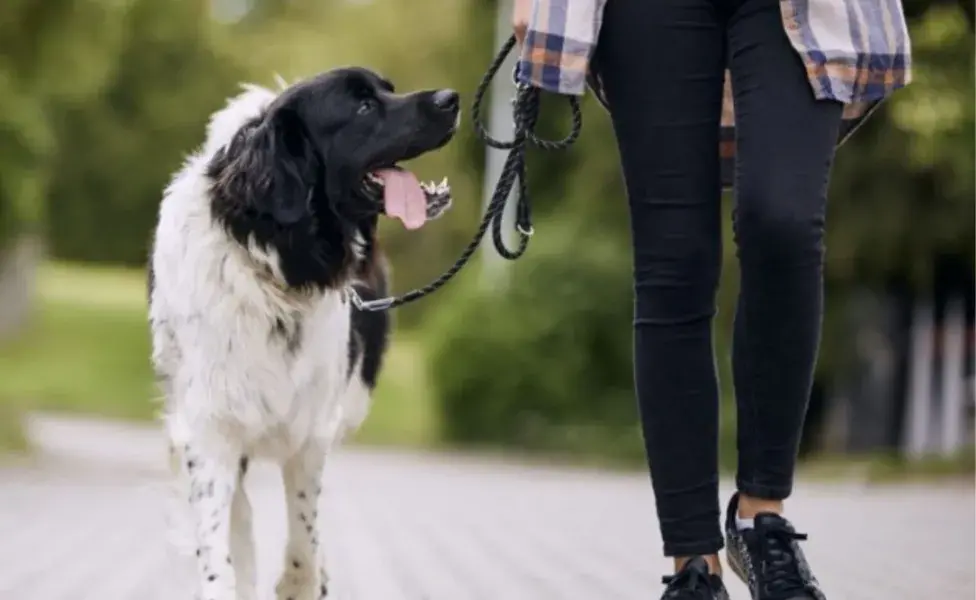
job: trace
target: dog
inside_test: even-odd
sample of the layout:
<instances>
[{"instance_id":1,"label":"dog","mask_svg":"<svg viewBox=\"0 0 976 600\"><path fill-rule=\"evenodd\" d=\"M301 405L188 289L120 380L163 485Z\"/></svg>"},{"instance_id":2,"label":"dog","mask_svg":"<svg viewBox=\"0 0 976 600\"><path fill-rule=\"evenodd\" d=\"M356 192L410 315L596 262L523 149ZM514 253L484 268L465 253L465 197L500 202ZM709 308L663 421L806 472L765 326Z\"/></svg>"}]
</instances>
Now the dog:
<instances>
[{"instance_id":1,"label":"dog","mask_svg":"<svg viewBox=\"0 0 976 600\"><path fill-rule=\"evenodd\" d=\"M375 236L380 215L399 219L411 230L440 215L451 204L448 184L422 183L398 164L442 147L453 138L460 116L458 93L446 89L397 94L391 82L367 68L340 68L276 90L250 85L211 116L202 148L188 158L164 191L153 239L148 280L152 362L164 399L163 421L182 506L191 526L200 598L204 600L254 600L256 578L250 507L243 484L249 461L268 458L280 465L286 498L288 533L284 570L275 587L278 600L309 600L327 597L328 584L316 521L324 462L333 446L364 421L388 341L391 320L385 312L359 311L353 298L374 299L388 294L389 269Z\"/></svg>"}]
</instances>

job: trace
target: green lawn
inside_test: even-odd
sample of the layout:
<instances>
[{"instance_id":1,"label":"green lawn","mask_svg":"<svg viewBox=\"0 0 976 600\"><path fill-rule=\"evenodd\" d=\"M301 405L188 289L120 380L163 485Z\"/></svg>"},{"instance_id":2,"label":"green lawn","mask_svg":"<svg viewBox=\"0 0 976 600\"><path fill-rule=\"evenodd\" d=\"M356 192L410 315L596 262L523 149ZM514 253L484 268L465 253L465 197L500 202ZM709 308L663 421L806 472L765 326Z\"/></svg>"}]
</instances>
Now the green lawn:
<instances>
[{"instance_id":1,"label":"green lawn","mask_svg":"<svg viewBox=\"0 0 976 600\"><path fill-rule=\"evenodd\" d=\"M24 437L19 419L21 415L19 408L5 402L0 397L0 460L8 453L20 453L27 449L27 442Z\"/></svg>"},{"instance_id":2,"label":"green lawn","mask_svg":"<svg viewBox=\"0 0 976 600\"><path fill-rule=\"evenodd\" d=\"M809 479L830 480L846 480L855 479L876 484L914 482L925 482L964 478L970 481L976 472L976 454L971 446L954 455L947 457L934 456L914 461L910 461L902 457L881 453L877 453L866 456L825 456L817 457L800 466L798 470L800 475Z\"/></svg>"},{"instance_id":3,"label":"green lawn","mask_svg":"<svg viewBox=\"0 0 976 600\"><path fill-rule=\"evenodd\" d=\"M145 275L143 271L54 264L45 266L40 273L38 306L27 333L18 341L0 348L0 421L9 424L14 420L3 413L14 412L10 406L101 415L106 417L145 420L154 417L158 404L153 400L158 397L149 363L150 348L145 299ZM370 444L433 445L439 434L433 403L424 380L423 358L418 344L400 334L393 346L374 401L374 408L357 439ZM0 428L0 439L16 441L16 433L5 435Z\"/></svg>"}]
</instances>

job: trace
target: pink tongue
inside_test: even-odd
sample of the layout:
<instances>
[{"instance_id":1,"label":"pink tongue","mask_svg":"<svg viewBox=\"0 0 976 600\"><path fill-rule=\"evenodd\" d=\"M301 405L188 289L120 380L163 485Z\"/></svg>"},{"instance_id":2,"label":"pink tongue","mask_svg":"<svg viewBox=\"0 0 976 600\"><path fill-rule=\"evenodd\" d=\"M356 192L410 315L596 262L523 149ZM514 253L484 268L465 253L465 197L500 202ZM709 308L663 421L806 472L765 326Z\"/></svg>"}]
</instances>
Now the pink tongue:
<instances>
[{"instance_id":1,"label":"pink tongue","mask_svg":"<svg viewBox=\"0 0 976 600\"><path fill-rule=\"evenodd\" d=\"M398 169L384 169L374 173L384 182L384 202L386 214L391 217L399 218L407 229L418 229L426 222L426 198L415 175L406 170Z\"/></svg>"}]
</instances>

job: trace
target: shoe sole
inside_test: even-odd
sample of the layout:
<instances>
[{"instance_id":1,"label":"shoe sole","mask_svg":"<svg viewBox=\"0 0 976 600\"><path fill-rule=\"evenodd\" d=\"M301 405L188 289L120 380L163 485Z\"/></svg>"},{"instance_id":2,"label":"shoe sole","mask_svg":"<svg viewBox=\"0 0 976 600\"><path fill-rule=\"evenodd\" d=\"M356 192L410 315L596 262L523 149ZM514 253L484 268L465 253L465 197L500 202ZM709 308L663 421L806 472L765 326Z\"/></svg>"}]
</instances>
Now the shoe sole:
<instances>
[{"instance_id":1,"label":"shoe sole","mask_svg":"<svg viewBox=\"0 0 976 600\"><path fill-rule=\"evenodd\" d=\"M749 578L746 571L736 558L734 558L735 555L727 552L726 555L728 565L734 574L745 584L749 587Z\"/></svg>"}]
</instances>

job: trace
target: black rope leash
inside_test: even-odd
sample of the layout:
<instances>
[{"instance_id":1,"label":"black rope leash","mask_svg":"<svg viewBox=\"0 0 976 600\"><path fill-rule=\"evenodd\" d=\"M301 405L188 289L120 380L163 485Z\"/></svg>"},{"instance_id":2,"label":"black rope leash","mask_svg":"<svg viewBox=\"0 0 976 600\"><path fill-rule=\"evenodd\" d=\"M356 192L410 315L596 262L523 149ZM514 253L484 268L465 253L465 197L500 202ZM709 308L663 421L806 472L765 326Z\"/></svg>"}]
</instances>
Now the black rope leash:
<instances>
[{"instance_id":1,"label":"black rope leash","mask_svg":"<svg viewBox=\"0 0 976 600\"><path fill-rule=\"evenodd\" d=\"M429 295L449 282L471 260L490 226L495 248L502 257L509 260L515 260L523 255L534 232L531 217L531 210L525 176L525 155L529 143L547 151L566 149L578 139L582 125L582 115L578 98L574 96L567 96L572 112L572 129L564 139L555 141L539 138L534 132L538 119L541 91L533 86L518 84L513 104L515 127L512 141L499 141L488 133L481 114L484 97L506 58L517 44L514 34L507 41L492 62L477 88L472 107L472 117L477 134L488 147L509 151L491 199L475 236L452 266L440 276L424 287L413 290L399 297L389 297L366 301L362 300L354 289L349 289L356 309L367 311L377 311L395 308ZM506 247L501 231L502 217L508 196L518 180L518 186L515 228L519 236L518 246L513 250Z\"/></svg>"}]
</instances>

